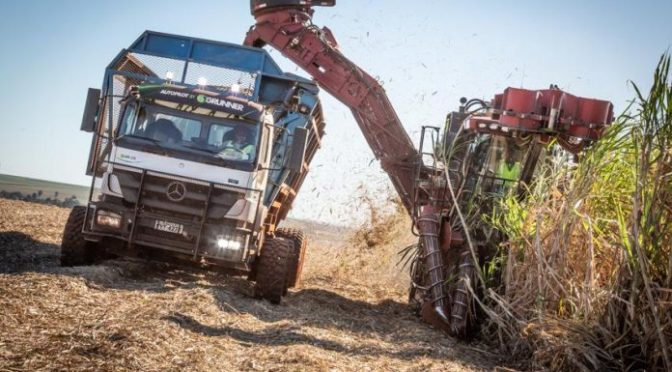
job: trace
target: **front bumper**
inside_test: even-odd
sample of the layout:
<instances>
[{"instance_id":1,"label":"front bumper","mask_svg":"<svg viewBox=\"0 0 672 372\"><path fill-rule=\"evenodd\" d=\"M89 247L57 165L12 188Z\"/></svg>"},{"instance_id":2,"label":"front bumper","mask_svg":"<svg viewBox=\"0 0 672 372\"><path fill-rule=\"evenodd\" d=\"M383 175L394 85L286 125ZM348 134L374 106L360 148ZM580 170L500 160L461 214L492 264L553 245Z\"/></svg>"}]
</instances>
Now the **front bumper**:
<instances>
[{"instance_id":1,"label":"front bumper","mask_svg":"<svg viewBox=\"0 0 672 372\"><path fill-rule=\"evenodd\" d=\"M137 251L139 246L147 247L192 261L202 263L206 262L247 272L257 250L254 232L258 222L259 210L245 198L251 194L260 201L261 191L216 184L170 174L116 165L104 177L102 189L104 196L100 201L90 202L84 233L92 240L109 237L124 241L125 249ZM102 219L110 223L110 216L118 215L122 218L118 228L102 226L96 218L101 210L109 216ZM177 184L181 190L180 197L176 198L171 192ZM104 182L111 180L113 174L115 182Z\"/></svg>"},{"instance_id":2,"label":"front bumper","mask_svg":"<svg viewBox=\"0 0 672 372\"><path fill-rule=\"evenodd\" d=\"M142 211L136 217L134 210L114 203L104 202L90 203L84 232L90 238L99 238L104 237L118 239L124 242L125 247L132 251L140 250L144 247L151 247L169 253L173 253L182 260L221 266L241 271L249 271L253 251L250 247L251 232L246 230L237 228L234 220L229 223L208 223L202 224L173 214ZM120 228L114 228L98 224L97 217L100 212L113 213L121 216Z\"/></svg>"}]
</instances>

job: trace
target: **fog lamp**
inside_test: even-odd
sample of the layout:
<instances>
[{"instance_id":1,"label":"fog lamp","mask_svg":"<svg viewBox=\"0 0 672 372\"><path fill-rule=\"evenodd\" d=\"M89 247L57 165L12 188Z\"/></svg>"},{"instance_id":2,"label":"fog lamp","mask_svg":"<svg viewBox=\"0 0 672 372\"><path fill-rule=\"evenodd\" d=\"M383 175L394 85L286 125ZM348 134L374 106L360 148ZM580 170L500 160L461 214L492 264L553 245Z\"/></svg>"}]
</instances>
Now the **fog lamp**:
<instances>
[{"instance_id":1,"label":"fog lamp","mask_svg":"<svg viewBox=\"0 0 672 372\"><path fill-rule=\"evenodd\" d=\"M216 240L217 247L220 249L225 250L233 250L237 251L241 249L242 245L240 241L228 239L222 236L218 236Z\"/></svg>"},{"instance_id":2,"label":"fog lamp","mask_svg":"<svg viewBox=\"0 0 672 372\"><path fill-rule=\"evenodd\" d=\"M122 216L119 214L102 210L98 210L96 217L96 223L97 225L109 227L117 229L121 227Z\"/></svg>"}]
</instances>

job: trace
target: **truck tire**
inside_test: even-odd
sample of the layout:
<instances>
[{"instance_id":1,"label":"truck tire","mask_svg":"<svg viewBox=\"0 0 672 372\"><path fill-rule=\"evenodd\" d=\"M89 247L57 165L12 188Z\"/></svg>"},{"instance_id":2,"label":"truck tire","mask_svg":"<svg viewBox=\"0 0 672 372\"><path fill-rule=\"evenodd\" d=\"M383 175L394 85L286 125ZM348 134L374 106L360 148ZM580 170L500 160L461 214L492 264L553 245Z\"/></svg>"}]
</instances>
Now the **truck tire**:
<instances>
[{"instance_id":1,"label":"truck tire","mask_svg":"<svg viewBox=\"0 0 672 372\"><path fill-rule=\"evenodd\" d=\"M304 232L298 229L286 228L280 228L276 231L278 235L289 240L293 243L292 248L289 253L288 260L288 266L287 285L290 289L300 285L301 280L301 276L307 245L307 238Z\"/></svg>"},{"instance_id":2,"label":"truck tire","mask_svg":"<svg viewBox=\"0 0 672 372\"><path fill-rule=\"evenodd\" d=\"M264 244L256 268L256 278L255 295L266 299L275 304L279 304L283 296L286 292L287 285L288 257L293 245L291 241L278 237L275 238L268 238Z\"/></svg>"},{"instance_id":3,"label":"truck tire","mask_svg":"<svg viewBox=\"0 0 672 372\"><path fill-rule=\"evenodd\" d=\"M61 251L60 264L65 267L70 266L74 266L89 265L95 263L95 248L94 243L86 241L83 236L82 231L87 207L81 206L75 206L71 211L65 226L61 246Z\"/></svg>"}]
</instances>

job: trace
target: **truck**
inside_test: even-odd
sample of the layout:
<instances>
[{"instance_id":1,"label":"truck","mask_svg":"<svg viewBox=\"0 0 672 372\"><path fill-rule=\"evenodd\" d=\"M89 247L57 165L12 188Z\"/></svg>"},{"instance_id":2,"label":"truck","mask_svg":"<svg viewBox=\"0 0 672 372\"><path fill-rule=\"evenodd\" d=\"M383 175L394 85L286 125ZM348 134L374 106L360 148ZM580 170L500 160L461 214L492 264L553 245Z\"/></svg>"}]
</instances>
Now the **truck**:
<instances>
[{"instance_id":1,"label":"truck","mask_svg":"<svg viewBox=\"0 0 672 372\"><path fill-rule=\"evenodd\" d=\"M146 31L129 47L121 51L106 68L101 88L88 91L80 130L93 134L86 172L92 179L87 205L73 208L65 225L61 249L61 265L66 266L93 264L105 258L121 256L173 262L246 276L255 282L255 295L278 304L289 288L299 284L307 242L303 231L279 227L286 218L324 133L325 123L315 82L282 71L266 51L256 48L189 37Z\"/></svg>"},{"instance_id":2,"label":"truck","mask_svg":"<svg viewBox=\"0 0 672 372\"><path fill-rule=\"evenodd\" d=\"M458 337L468 337L479 321L475 298L483 281L478 271L493 258L502 235L483 222L481 217L497 208L496 198L515 192L517 197L525 197L526 186L533 181L550 143L557 143L568 154L578 154L599 139L613 120L613 105L608 101L575 96L552 85L547 89L532 90L509 87L489 101L462 98L458 109L448 114L444 126L422 126L418 148L410 139L380 83L343 54L331 30L315 25L312 18L316 6L335 6L336 0L250 0L251 12L256 21L246 36L245 44L257 48L268 46L275 48L314 78L321 88L339 100L350 109L362 133L390 180L412 220L413 231L419 239L411 255L409 301L425 321Z\"/></svg>"}]
</instances>

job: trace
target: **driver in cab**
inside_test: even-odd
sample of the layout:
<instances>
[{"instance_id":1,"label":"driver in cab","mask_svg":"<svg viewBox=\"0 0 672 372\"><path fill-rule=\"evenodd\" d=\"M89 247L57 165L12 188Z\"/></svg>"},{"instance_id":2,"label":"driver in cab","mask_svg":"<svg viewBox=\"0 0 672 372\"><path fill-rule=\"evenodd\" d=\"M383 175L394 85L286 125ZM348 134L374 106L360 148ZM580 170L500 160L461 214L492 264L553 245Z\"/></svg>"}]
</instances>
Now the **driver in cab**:
<instances>
[{"instance_id":1,"label":"driver in cab","mask_svg":"<svg viewBox=\"0 0 672 372\"><path fill-rule=\"evenodd\" d=\"M254 145L252 142L252 137L250 130L242 126L238 126L225 134L222 143L222 151L220 152L220 156L241 160L250 160L254 154Z\"/></svg>"}]
</instances>

